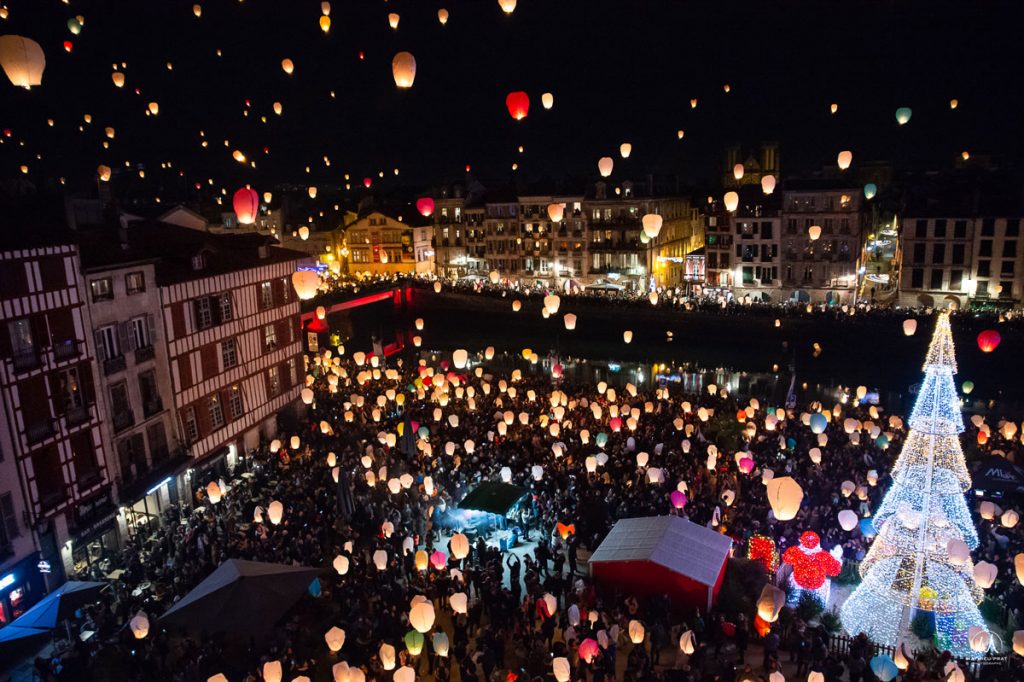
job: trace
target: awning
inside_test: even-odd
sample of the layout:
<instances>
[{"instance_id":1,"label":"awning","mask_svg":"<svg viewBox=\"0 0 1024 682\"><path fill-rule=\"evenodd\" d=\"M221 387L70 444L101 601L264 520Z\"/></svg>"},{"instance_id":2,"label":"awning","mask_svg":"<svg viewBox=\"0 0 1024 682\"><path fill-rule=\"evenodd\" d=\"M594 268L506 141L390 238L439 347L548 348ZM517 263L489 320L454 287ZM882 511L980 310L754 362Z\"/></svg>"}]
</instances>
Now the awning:
<instances>
[{"instance_id":1,"label":"awning","mask_svg":"<svg viewBox=\"0 0 1024 682\"><path fill-rule=\"evenodd\" d=\"M306 592L311 582L321 571L316 568L275 564L234 559L229 559L223 563L209 576L169 609L161 618L160 622L208 632L227 632L245 635L258 635L270 629Z\"/></svg>"},{"instance_id":2,"label":"awning","mask_svg":"<svg viewBox=\"0 0 1024 682\"><path fill-rule=\"evenodd\" d=\"M483 511L504 516L513 507L528 494L527 490L521 487L501 482L489 481L481 484L465 496L458 506L461 509Z\"/></svg>"}]
</instances>

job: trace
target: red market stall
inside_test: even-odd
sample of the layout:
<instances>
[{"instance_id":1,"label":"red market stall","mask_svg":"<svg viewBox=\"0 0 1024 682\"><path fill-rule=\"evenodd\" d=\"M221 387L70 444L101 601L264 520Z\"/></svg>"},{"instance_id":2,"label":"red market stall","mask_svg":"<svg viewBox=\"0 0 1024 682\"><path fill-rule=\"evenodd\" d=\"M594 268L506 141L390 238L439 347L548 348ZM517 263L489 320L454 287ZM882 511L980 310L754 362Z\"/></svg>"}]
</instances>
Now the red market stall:
<instances>
[{"instance_id":1,"label":"red market stall","mask_svg":"<svg viewBox=\"0 0 1024 682\"><path fill-rule=\"evenodd\" d=\"M591 574L596 581L641 597L653 594L668 594L676 607L687 606L703 609L711 609L722 583L732 542L729 537L675 516L622 519L617 523L590 559Z\"/></svg>"}]
</instances>

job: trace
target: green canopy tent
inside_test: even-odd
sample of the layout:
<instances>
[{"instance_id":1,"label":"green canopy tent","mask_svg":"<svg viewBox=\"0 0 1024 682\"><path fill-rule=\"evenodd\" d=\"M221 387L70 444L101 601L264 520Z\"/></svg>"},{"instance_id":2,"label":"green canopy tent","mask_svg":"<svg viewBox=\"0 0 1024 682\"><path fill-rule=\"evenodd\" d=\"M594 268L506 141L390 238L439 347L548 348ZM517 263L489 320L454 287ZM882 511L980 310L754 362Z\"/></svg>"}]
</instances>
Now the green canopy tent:
<instances>
[{"instance_id":1,"label":"green canopy tent","mask_svg":"<svg viewBox=\"0 0 1024 682\"><path fill-rule=\"evenodd\" d=\"M460 509L486 512L505 517L521 500L527 496L528 492L525 488L497 481L488 481L482 483L466 495L458 505Z\"/></svg>"}]
</instances>

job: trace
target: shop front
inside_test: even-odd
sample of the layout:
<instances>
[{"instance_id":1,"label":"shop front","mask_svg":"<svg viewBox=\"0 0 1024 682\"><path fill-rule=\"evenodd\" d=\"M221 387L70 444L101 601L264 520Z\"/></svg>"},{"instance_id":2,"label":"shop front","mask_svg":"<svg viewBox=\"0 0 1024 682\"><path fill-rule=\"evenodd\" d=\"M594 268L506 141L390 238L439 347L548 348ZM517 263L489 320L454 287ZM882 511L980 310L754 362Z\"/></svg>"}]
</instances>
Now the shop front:
<instances>
[{"instance_id":1,"label":"shop front","mask_svg":"<svg viewBox=\"0 0 1024 682\"><path fill-rule=\"evenodd\" d=\"M71 571L69 577L80 577L91 580L102 580L112 571L119 567L120 561L121 539L116 520L117 511L109 490L81 503L69 518L68 532L70 536L71 552Z\"/></svg>"},{"instance_id":2,"label":"shop front","mask_svg":"<svg viewBox=\"0 0 1024 682\"><path fill-rule=\"evenodd\" d=\"M153 469L130 486L120 489L119 496L122 507L124 530L131 537L138 535L147 536L164 524L168 517L172 517L176 520L178 511L181 506L181 494L187 490L183 473L189 462L188 454L183 453Z\"/></svg>"},{"instance_id":3,"label":"shop front","mask_svg":"<svg viewBox=\"0 0 1024 682\"><path fill-rule=\"evenodd\" d=\"M49 564L40 560L39 552L33 552L25 558L0 574L0 628L16 619L43 597L46 593L44 571L49 571Z\"/></svg>"}]
</instances>

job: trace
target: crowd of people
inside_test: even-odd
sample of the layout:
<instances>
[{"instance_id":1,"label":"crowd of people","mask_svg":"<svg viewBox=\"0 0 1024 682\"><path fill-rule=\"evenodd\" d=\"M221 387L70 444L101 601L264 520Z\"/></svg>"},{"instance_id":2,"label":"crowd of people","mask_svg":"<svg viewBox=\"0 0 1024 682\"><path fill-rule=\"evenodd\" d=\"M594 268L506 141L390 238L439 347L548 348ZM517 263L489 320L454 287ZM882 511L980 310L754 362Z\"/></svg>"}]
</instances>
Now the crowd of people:
<instances>
[{"instance_id":1,"label":"crowd of people","mask_svg":"<svg viewBox=\"0 0 1024 682\"><path fill-rule=\"evenodd\" d=\"M147 540L129 544L122 556L125 571L98 603L83 610L76 626L96 636L37 666L42 680L203 680L222 673L230 681L262 681L265 662L281 661L285 680L387 680L406 665L421 679L473 681L554 680L553 658L569 659L572 679L649 681L766 680L776 671L801 680L814 670L829 680L874 680L867 663L878 650L860 637L840 651L832 646L836 628L791 609L764 635L754 626L759 585L730 579L754 535L772 537L780 552L799 543L801 532L815 530L825 548L841 547L844 562L861 560L869 541L859 530L843 531L836 514L850 508L862 519L878 506L905 432L881 407L851 401L829 424L819 464L808 453L820 443L799 417L822 406L806 403L788 410L772 432L760 425L778 408L707 387L688 395L675 386L598 386L552 381L549 359L500 376L482 352L457 369L450 357L406 356L372 360L326 353L308 356L310 404L301 406L300 425L280 439L248 454L229 478L238 481L216 505L204 495L206 481L197 481L195 509L179 509ZM637 599L627 587L594 583L583 565L619 518L677 514L733 538L734 553L718 605L708 613L680 608L665 595ZM159 616L229 557L321 568L318 596L304 596L281 622L253 638L159 626ZM461 499L480 482L504 478L528 490L527 500L505 524L520 528L523 547L503 551L485 528L475 533L454 513ZM977 518L983 541L976 558L994 562L1001 572L993 592L1019 623L1024 590L1014 577L1013 556L1024 548L1021 531ZM429 635L418 656L406 646L411 602L419 595L431 601L451 648L442 656ZM799 480L805 495L796 519L777 521L761 480L766 469ZM867 436L855 443L841 425L846 416L880 425L890 438L886 448ZM901 679L942 681L945 658L921 655ZM1024 670L1014 661L982 668L982 680L1024 679ZM1021 440L1004 440L994 424L987 447L1019 459ZM444 570L417 567L416 550L445 553ZM136 639L126 624L142 610L154 625L145 639ZM455 559L450 542L459 529L474 538L467 558ZM340 653L330 653L323 636L334 625L347 633ZM284 505L283 519L276 525L255 512L276 500ZM632 644L625 631L633 619L646 625L644 643ZM580 657L579 645L589 637L602 643L596 654ZM459 592L468 596L466 613L454 613L449 598ZM746 452L757 468L746 474L737 467L737 452ZM609 457L596 471L588 470L588 457L602 451ZM694 653L684 653L678 639L685 631L693 634ZM843 494L840 483L851 480L860 495ZM349 559L343 576L333 566L337 556ZM384 571L375 564L375 551L388 553ZM660 468L663 482L652 483L646 473ZM676 490L686 492L681 507L669 497ZM383 644L395 647L393 663ZM977 438L973 425L964 439ZM641 451L650 459L638 467Z\"/></svg>"}]
</instances>

